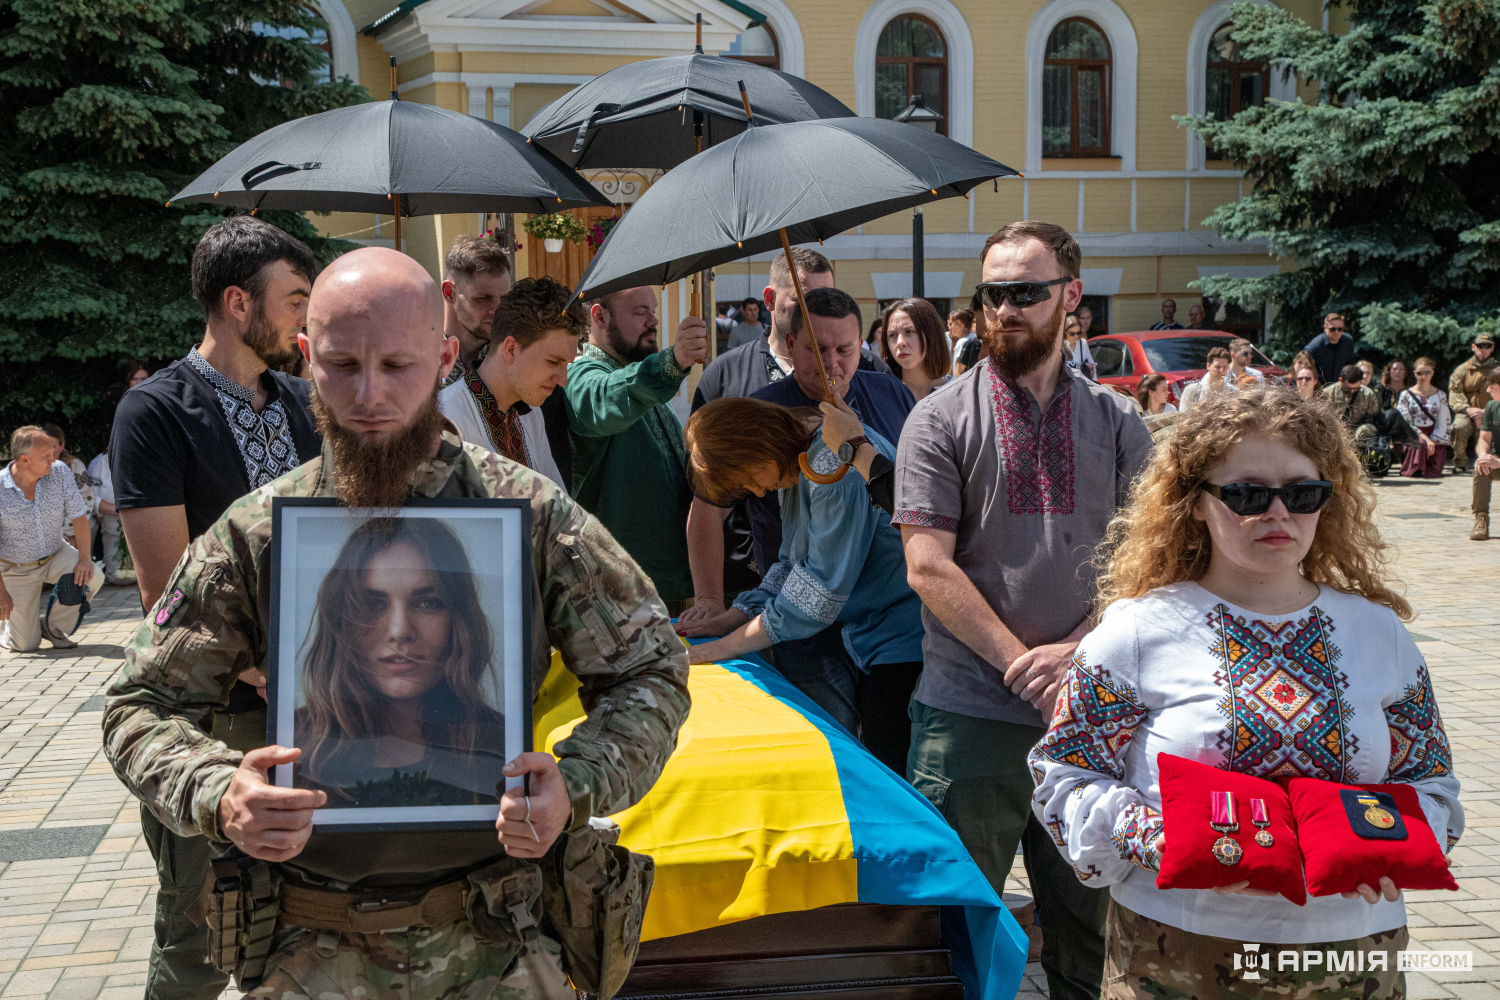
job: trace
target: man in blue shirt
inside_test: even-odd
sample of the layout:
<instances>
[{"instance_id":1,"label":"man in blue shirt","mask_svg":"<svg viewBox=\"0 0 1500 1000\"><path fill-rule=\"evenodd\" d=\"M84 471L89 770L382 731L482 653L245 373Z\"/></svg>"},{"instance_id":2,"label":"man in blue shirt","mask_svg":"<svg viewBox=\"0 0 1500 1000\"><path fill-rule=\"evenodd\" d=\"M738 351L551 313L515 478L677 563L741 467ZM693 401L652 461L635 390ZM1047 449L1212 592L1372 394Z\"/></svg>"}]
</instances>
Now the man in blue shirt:
<instances>
[{"instance_id":1,"label":"man in blue shirt","mask_svg":"<svg viewBox=\"0 0 1500 1000\"><path fill-rule=\"evenodd\" d=\"M1346 331L1345 317L1337 313L1330 313L1325 317L1323 332L1308 342L1303 349L1313 358L1318 370L1320 382L1326 385L1338 382L1344 367L1354 364L1355 356L1354 340Z\"/></svg>"},{"instance_id":2,"label":"man in blue shirt","mask_svg":"<svg viewBox=\"0 0 1500 1000\"><path fill-rule=\"evenodd\" d=\"M885 665L867 674L858 669L844 645L841 622L835 623L809 639L783 641L771 648L776 666L788 679L853 734L878 732L886 743L894 726L907 732L906 708L920 665L901 673ZM895 445L916 399L901 381L893 375L859 369L863 321L856 301L843 291L826 286L805 292L822 361L837 396L847 402L865 425ZM790 407L816 408L824 400L823 385L799 309L793 309L787 323L793 373L755 392L750 397ZM782 544L780 497L747 497L756 565L769 568L777 562ZM686 628L687 636L717 635L710 618L702 626Z\"/></svg>"}]
</instances>

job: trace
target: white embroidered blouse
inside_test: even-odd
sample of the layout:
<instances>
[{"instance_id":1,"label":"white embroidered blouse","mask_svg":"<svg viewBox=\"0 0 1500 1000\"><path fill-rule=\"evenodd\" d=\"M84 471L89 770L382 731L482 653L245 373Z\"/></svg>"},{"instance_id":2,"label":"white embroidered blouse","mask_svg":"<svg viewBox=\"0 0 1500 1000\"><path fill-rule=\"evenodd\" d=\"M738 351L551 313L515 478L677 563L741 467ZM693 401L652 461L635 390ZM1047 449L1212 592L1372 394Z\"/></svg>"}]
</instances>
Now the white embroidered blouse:
<instances>
[{"instance_id":1,"label":"white embroidered blouse","mask_svg":"<svg viewBox=\"0 0 1500 1000\"><path fill-rule=\"evenodd\" d=\"M1302 908L1280 897L1221 896L1209 890L1157 889L1155 882L1160 861L1151 844L1162 829L1156 757L1161 751L1257 777L1305 776L1350 783L1405 782L1415 787L1437 840L1450 851L1465 826L1450 747L1441 723L1428 670L1416 644L1392 610L1324 586L1314 604L1286 616L1267 616L1230 606L1195 583L1181 583L1111 605L1077 651L1050 727L1029 758L1036 786L1032 807L1083 883L1109 887L1115 901L1142 915L1195 933L1234 940L1289 944L1350 940L1405 924L1404 901L1369 903L1337 896L1310 898Z\"/></svg>"}]
</instances>

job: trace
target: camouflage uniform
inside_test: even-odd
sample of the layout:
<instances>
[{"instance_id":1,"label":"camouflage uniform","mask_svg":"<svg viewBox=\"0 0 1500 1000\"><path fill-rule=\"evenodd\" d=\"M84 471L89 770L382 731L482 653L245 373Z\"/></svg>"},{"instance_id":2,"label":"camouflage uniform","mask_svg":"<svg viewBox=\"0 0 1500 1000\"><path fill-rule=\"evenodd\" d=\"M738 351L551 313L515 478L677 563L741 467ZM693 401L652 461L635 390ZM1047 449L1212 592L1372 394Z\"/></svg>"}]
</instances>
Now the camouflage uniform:
<instances>
[{"instance_id":1,"label":"camouflage uniform","mask_svg":"<svg viewBox=\"0 0 1500 1000\"><path fill-rule=\"evenodd\" d=\"M1353 395L1345 392L1341 382L1335 382L1323 388L1323 396L1353 435L1355 444L1361 448L1369 448L1374 442L1378 432L1372 422L1381 412L1379 396L1368 387L1361 385Z\"/></svg>"},{"instance_id":2,"label":"camouflage uniform","mask_svg":"<svg viewBox=\"0 0 1500 1000\"><path fill-rule=\"evenodd\" d=\"M688 708L686 654L649 579L591 515L545 478L488 450L466 445L448 425L439 451L412 475L412 496L529 498L532 506L533 682L539 688L547 673L551 646L580 680L588 718L555 748L573 806L569 831L637 802L653 784L670 753ZM218 823L218 804L243 756L205 733L241 670L266 664L269 637L271 502L273 496L334 496L327 445L322 456L237 501L212 528L194 541L126 653L124 672L110 689L104 721L105 752L122 781L167 828L184 836L200 834L222 846L227 840ZM436 996L451 988L470 998L525 994L526 967L489 968L490 944L464 922L381 934L313 932L283 924L264 989L283 995ZM466 871L505 858L493 831L315 835L294 862L273 866L289 884L339 891L414 889L453 881ZM386 962L393 950L409 957Z\"/></svg>"},{"instance_id":3,"label":"camouflage uniform","mask_svg":"<svg viewBox=\"0 0 1500 1000\"><path fill-rule=\"evenodd\" d=\"M1397 971L1397 952L1408 948L1409 935L1405 926L1350 941L1300 944L1273 944L1235 941L1196 934L1147 918L1111 900L1106 921L1106 960L1101 1000L1183 1000L1212 997L1222 1000L1250 1000L1263 997L1284 1000L1404 1000L1406 992L1405 974ZM1372 969L1371 954L1384 953L1383 969ZM1317 957L1316 963L1304 963L1309 952ZM1282 952L1295 953L1295 959L1282 960ZM1337 971L1346 964L1350 971Z\"/></svg>"},{"instance_id":4,"label":"camouflage uniform","mask_svg":"<svg viewBox=\"0 0 1500 1000\"><path fill-rule=\"evenodd\" d=\"M1482 410L1490 400L1485 388L1485 377L1500 361L1494 354L1482 362L1473 356L1458 366L1450 377L1448 400L1453 419L1452 426L1452 452L1455 471L1460 471L1469 465L1467 452L1470 443L1478 437L1478 422L1468 415L1467 408L1476 407Z\"/></svg>"}]
</instances>

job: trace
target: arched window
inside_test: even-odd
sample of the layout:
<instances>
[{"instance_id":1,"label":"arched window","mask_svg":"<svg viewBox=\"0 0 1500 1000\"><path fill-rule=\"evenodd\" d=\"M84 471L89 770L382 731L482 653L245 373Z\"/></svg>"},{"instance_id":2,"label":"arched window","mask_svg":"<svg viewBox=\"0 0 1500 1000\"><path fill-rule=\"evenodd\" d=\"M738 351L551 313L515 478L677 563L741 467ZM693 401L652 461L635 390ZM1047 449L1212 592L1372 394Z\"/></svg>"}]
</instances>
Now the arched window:
<instances>
[{"instance_id":1,"label":"arched window","mask_svg":"<svg viewBox=\"0 0 1500 1000\"><path fill-rule=\"evenodd\" d=\"M314 78L321 82L322 75L327 73L327 79L330 83L335 79L332 52L332 43L329 35L328 26L322 14L315 8L309 6L304 8L304 12L316 22L311 34L300 28L287 26L275 27L259 22L251 23L250 30L254 33L263 36L307 40L315 47L324 51L328 58L326 65L314 73ZM263 83L272 82L253 77L258 82ZM283 86L291 87L290 82L282 81Z\"/></svg>"},{"instance_id":2,"label":"arched window","mask_svg":"<svg viewBox=\"0 0 1500 1000\"><path fill-rule=\"evenodd\" d=\"M1054 27L1047 40L1043 70L1042 138L1044 156L1108 156L1111 152L1110 120L1111 116L1112 62L1109 44L1103 32L1092 22L1081 18L1063 20Z\"/></svg>"},{"instance_id":3,"label":"arched window","mask_svg":"<svg viewBox=\"0 0 1500 1000\"><path fill-rule=\"evenodd\" d=\"M1241 45L1231 39L1232 23L1226 23L1215 32L1210 41L1207 60L1205 112L1217 119L1225 120L1247 108L1262 105L1266 98L1270 83L1269 65L1246 60Z\"/></svg>"},{"instance_id":4,"label":"arched window","mask_svg":"<svg viewBox=\"0 0 1500 1000\"><path fill-rule=\"evenodd\" d=\"M927 18L915 15L904 15L888 23L882 31L877 44L875 75L876 116L892 120L908 106L913 96L920 95L926 107L943 115L937 131L948 134L948 57L946 43L937 26Z\"/></svg>"},{"instance_id":5,"label":"arched window","mask_svg":"<svg viewBox=\"0 0 1500 1000\"><path fill-rule=\"evenodd\" d=\"M752 25L737 38L735 43L728 52L722 53L728 57L780 70L779 46L774 32L769 24Z\"/></svg>"}]
</instances>

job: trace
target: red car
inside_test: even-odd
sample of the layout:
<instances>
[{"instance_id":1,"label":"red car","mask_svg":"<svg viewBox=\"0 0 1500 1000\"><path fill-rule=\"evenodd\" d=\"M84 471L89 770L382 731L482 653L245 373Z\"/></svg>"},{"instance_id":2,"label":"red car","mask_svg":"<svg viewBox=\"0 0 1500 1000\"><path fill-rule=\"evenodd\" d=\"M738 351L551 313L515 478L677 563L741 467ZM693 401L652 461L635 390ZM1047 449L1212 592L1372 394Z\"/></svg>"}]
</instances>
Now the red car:
<instances>
[{"instance_id":1,"label":"red car","mask_svg":"<svg viewBox=\"0 0 1500 1000\"><path fill-rule=\"evenodd\" d=\"M1089 339L1089 347L1097 368L1098 381L1126 394L1133 394L1142 377L1156 372L1165 375L1171 388L1171 401L1177 404L1184 386L1206 374L1206 356L1216 346L1227 346L1237 335L1216 331L1192 330L1164 330L1121 333L1097 336ZM1273 364L1257 348L1252 348L1254 355L1251 366L1265 375L1280 379L1285 376L1284 370Z\"/></svg>"}]
</instances>

